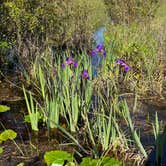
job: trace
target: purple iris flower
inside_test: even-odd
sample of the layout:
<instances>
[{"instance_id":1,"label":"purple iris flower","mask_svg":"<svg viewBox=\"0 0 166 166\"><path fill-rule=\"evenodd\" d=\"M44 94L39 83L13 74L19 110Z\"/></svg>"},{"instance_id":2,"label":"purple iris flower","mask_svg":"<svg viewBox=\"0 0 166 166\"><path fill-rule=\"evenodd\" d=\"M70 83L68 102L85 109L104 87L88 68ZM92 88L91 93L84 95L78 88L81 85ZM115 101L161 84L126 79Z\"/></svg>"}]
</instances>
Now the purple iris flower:
<instances>
[{"instance_id":1,"label":"purple iris flower","mask_svg":"<svg viewBox=\"0 0 166 166\"><path fill-rule=\"evenodd\" d=\"M81 77L86 79L89 80L90 80L90 77L87 70L84 70L81 75Z\"/></svg>"},{"instance_id":2,"label":"purple iris flower","mask_svg":"<svg viewBox=\"0 0 166 166\"><path fill-rule=\"evenodd\" d=\"M64 69L65 67L65 63L62 63L61 67Z\"/></svg>"},{"instance_id":3,"label":"purple iris flower","mask_svg":"<svg viewBox=\"0 0 166 166\"><path fill-rule=\"evenodd\" d=\"M92 56L92 57L96 55L97 53L98 52L104 56L105 58L107 54L106 53L104 46L102 44L98 44L100 45L97 45L95 49L93 50L91 54Z\"/></svg>"},{"instance_id":4,"label":"purple iris flower","mask_svg":"<svg viewBox=\"0 0 166 166\"><path fill-rule=\"evenodd\" d=\"M65 68L66 65L68 65L72 64L74 66L72 67L77 67L78 66L78 62L74 61L72 57L68 57L66 61L63 63L62 62L62 66L61 64L62 68Z\"/></svg>"},{"instance_id":5,"label":"purple iris flower","mask_svg":"<svg viewBox=\"0 0 166 166\"><path fill-rule=\"evenodd\" d=\"M104 48L102 44L100 44L96 46L96 50L99 52L101 52Z\"/></svg>"},{"instance_id":6,"label":"purple iris flower","mask_svg":"<svg viewBox=\"0 0 166 166\"><path fill-rule=\"evenodd\" d=\"M79 66L78 65L78 62L74 62L73 65L75 67Z\"/></svg>"},{"instance_id":7,"label":"purple iris flower","mask_svg":"<svg viewBox=\"0 0 166 166\"><path fill-rule=\"evenodd\" d=\"M92 56L92 57L96 55L96 50L93 50L91 54Z\"/></svg>"},{"instance_id":8,"label":"purple iris flower","mask_svg":"<svg viewBox=\"0 0 166 166\"><path fill-rule=\"evenodd\" d=\"M125 72L128 72L130 69L131 68L127 65L125 66L124 67Z\"/></svg>"},{"instance_id":9,"label":"purple iris flower","mask_svg":"<svg viewBox=\"0 0 166 166\"><path fill-rule=\"evenodd\" d=\"M117 59L116 62L117 64L124 65L125 64L126 65L125 61L124 61L121 59Z\"/></svg>"},{"instance_id":10,"label":"purple iris flower","mask_svg":"<svg viewBox=\"0 0 166 166\"><path fill-rule=\"evenodd\" d=\"M123 67L124 71L127 72L131 69L130 68L126 63L125 61L121 59L117 59L116 62L118 64Z\"/></svg>"},{"instance_id":11,"label":"purple iris flower","mask_svg":"<svg viewBox=\"0 0 166 166\"><path fill-rule=\"evenodd\" d=\"M70 65L71 64L75 63L74 62L72 57L68 57L65 63Z\"/></svg>"},{"instance_id":12,"label":"purple iris flower","mask_svg":"<svg viewBox=\"0 0 166 166\"><path fill-rule=\"evenodd\" d=\"M107 55L106 51L104 51L103 56L106 57Z\"/></svg>"}]
</instances>

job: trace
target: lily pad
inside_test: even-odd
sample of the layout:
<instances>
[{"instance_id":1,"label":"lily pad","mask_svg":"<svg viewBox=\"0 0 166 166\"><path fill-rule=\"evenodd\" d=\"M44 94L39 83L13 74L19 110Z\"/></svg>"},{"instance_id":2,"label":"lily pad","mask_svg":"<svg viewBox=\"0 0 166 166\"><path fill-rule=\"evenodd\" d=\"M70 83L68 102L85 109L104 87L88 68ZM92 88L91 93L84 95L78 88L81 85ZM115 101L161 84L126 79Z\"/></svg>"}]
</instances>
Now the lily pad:
<instances>
[{"instance_id":1,"label":"lily pad","mask_svg":"<svg viewBox=\"0 0 166 166\"><path fill-rule=\"evenodd\" d=\"M87 157L83 158L83 159L80 165L81 166L88 166L86 165L91 166L95 166L99 164L99 163L103 165L104 166L122 166L122 163L114 158L106 157L105 157L102 159L92 159L88 157Z\"/></svg>"},{"instance_id":2,"label":"lily pad","mask_svg":"<svg viewBox=\"0 0 166 166\"><path fill-rule=\"evenodd\" d=\"M5 141L9 139L12 140L16 138L17 134L17 133L10 129L3 131L0 135L0 143L3 141Z\"/></svg>"},{"instance_id":3,"label":"lily pad","mask_svg":"<svg viewBox=\"0 0 166 166\"><path fill-rule=\"evenodd\" d=\"M64 151L60 151L56 150L58 151L50 151L45 153L44 158L44 159L47 164L48 165L52 165L50 164L61 166L61 165L63 166L65 161L69 162L73 160L72 155Z\"/></svg>"},{"instance_id":4,"label":"lily pad","mask_svg":"<svg viewBox=\"0 0 166 166\"><path fill-rule=\"evenodd\" d=\"M1 112L5 112L11 109L9 108L11 107L9 107L5 105L0 105L0 114Z\"/></svg>"}]
</instances>

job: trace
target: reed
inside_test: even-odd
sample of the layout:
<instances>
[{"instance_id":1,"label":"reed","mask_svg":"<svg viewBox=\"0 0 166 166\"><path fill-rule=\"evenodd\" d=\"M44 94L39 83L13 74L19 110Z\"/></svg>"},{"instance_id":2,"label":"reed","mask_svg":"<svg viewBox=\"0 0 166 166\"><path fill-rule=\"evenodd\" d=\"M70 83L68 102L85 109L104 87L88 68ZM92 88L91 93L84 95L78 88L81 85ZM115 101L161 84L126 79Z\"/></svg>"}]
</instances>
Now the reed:
<instances>
[{"instance_id":1,"label":"reed","mask_svg":"<svg viewBox=\"0 0 166 166\"><path fill-rule=\"evenodd\" d=\"M38 131L39 130L38 127L39 114L38 109L38 104L33 102L35 101L34 100L32 95L30 91L29 94L30 101L29 102L27 94L23 85L23 90L26 103L28 112L29 114L31 125L31 126L34 131Z\"/></svg>"}]
</instances>

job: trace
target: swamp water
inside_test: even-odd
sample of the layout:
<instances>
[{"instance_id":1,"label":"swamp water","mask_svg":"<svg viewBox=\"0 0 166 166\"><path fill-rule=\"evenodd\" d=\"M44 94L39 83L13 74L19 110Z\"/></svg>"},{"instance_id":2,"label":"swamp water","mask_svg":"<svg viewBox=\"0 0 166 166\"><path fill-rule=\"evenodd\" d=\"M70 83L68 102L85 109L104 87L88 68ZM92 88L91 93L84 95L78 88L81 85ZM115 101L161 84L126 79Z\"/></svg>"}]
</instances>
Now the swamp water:
<instances>
[{"instance_id":1,"label":"swamp water","mask_svg":"<svg viewBox=\"0 0 166 166\"><path fill-rule=\"evenodd\" d=\"M54 139L48 141L48 133L47 127L40 124L39 127L40 129L38 134L34 133L31 129L30 125L24 122L24 115L27 114L26 106L24 101L22 92L16 89L15 85L19 86L20 78L17 76L11 76L8 78L6 78L0 82L0 104L8 105L12 109L4 113L0 113L0 121L1 123L0 128L0 132L6 129L12 129L17 132L17 136L16 143L22 150L25 155L22 156L16 145L11 141L2 144L4 151L2 155L0 155L0 166L14 166L23 160L27 166L36 165L40 166L45 165L43 159L43 155L45 151L58 149L70 151L72 152L73 147L72 143L70 146L60 145L59 142L63 143L66 138L58 133L58 135L55 131ZM152 152L149 156L149 165L155 165L154 160L155 151L151 151L154 149L155 141L153 131L152 124L155 120L155 112L157 111L160 123L163 128L166 124L166 102L162 104L161 108L159 103L157 106L149 101L138 101L137 107L134 112L131 113L132 119L135 127L140 131L140 135L141 141L143 145L147 152ZM102 67L102 57L97 54L96 56L92 57L92 69L93 77L97 77L97 72L98 68ZM96 45L103 44L103 38L104 28L102 27L95 33L94 38ZM134 97L129 95L126 99L129 106L133 109L134 103ZM94 95L92 101L95 101L95 97ZM164 153L166 155L165 150ZM164 163L164 157L163 160Z\"/></svg>"}]
</instances>

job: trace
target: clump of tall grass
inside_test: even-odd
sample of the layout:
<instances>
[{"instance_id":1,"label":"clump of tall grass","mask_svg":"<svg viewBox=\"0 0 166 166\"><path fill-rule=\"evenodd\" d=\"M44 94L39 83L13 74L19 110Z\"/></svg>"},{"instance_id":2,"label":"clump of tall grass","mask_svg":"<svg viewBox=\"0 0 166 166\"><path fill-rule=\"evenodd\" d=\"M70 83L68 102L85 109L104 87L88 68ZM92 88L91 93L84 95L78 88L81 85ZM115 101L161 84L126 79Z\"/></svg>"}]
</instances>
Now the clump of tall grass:
<instances>
[{"instance_id":1,"label":"clump of tall grass","mask_svg":"<svg viewBox=\"0 0 166 166\"><path fill-rule=\"evenodd\" d=\"M89 111L91 96L92 92L91 81L83 77L81 73L86 69L88 70L90 80L92 78L91 73L91 65L87 55L85 54L77 62L78 66L72 66L69 61L70 60L66 61L67 55L61 60L57 58L55 64L52 65L52 59L50 55L50 59L46 56L44 59L34 63L33 70L33 84L37 93L38 98L40 98L39 102L41 102L42 112L40 112L43 116L47 123L50 128L55 128L57 123L59 126L59 116L65 117L68 126L72 132L76 132L78 129L78 121L80 116L84 113ZM61 65L65 63L65 67ZM87 63L83 64L83 61ZM24 93L24 94L26 98L26 93Z\"/></svg>"}]
</instances>

